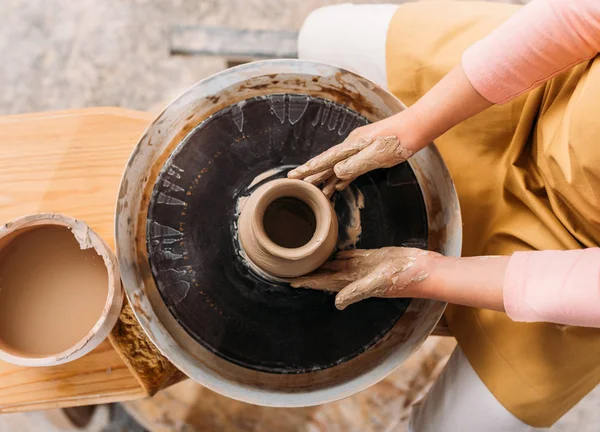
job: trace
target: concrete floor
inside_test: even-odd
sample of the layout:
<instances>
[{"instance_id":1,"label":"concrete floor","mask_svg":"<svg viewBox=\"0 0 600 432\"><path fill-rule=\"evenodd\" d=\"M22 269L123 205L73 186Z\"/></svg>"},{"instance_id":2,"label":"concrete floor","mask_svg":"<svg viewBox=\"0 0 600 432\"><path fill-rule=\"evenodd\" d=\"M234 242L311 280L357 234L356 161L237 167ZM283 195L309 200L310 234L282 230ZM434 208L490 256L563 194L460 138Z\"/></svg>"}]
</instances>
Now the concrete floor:
<instances>
[{"instance_id":1,"label":"concrete floor","mask_svg":"<svg viewBox=\"0 0 600 432\"><path fill-rule=\"evenodd\" d=\"M148 111L158 110L182 91L199 80L223 69L226 63L221 58L171 57L168 52L168 30L171 24L190 24L219 25L258 29L298 29L309 12L318 6L343 2L320 0L164 0L80 0L76 2L65 0L3 0L0 4L0 15L6 20L0 28L0 51L3 65L0 69L0 114L12 114L25 112L94 106L119 106Z\"/></svg>"},{"instance_id":2,"label":"concrete floor","mask_svg":"<svg viewBox=\"0 0 600 432\"><path fill-rule=\"evenodd\" d=\"M133 109L156 112L183 90L203 78L221 70L227 65L222 58L169 56L167 35L170 24L219 25L259 29L298 29L310 11L320 6L346 2L342 0L80 0L0 0L0 13L4 21L0 28L0 115L96 106L120 106ZM590 432L600 430L600 387L562 419L552 430ZM16 415L0 418L0 432L15 430ZM527 0L508 0L504 2L523 3ZM383 3L383 1L366 1L360 3Z\"/></svg>"}]
</instances>

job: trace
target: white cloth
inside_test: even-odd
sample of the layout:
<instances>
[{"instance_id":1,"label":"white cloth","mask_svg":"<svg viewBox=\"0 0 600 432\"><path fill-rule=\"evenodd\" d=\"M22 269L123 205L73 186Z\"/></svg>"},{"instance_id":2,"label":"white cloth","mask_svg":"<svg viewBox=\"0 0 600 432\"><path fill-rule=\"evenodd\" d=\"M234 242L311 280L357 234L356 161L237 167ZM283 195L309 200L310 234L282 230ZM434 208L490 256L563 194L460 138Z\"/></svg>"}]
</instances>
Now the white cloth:
<instances>
[{"instance_id":1,"label":"white cloth","mask_svg":"<svg viewBox=\"0 0 600 432\"><path fill-rule=\"evenodd\" d=\"M471 366L461 349L457 347L451 356L445 368L423 400L413 406L409 428L410 432L519 432L542 431L526 424L514 416L500 404L479 378Z\"/></svg>"},{"instance_id":2,"label":"white cloth","mask_svg":"<svg viewBox=\"0 0 600 432\"><path fill-rule=\"evenodd\" d=\"M387 88L386 59L386 47L387 31L392 18L399 6L395 5L360 5L344 4L317 9L308 16L299 34L298 49L300 59L322 62L353 71ZM456 348L443 372L422 402L414 406L410 422L410 432L528 432L536 430L515 417L503 407L485 386L470 365L460 348Z\"/></svg>"},{"instance_id":3,"label":"white cloth","mask_svg":"<svg viewBox=\"0 0 600 432\"><path fill-rule=\"evenodd\" d=\"M386 58L386 44L387 30L398 5L364 5L342 4L316 9L307 17L299 33L298 46L298 55L300 59L322 62L354 72L382 86L387 89Z\"/></svg>"}]
</instances>

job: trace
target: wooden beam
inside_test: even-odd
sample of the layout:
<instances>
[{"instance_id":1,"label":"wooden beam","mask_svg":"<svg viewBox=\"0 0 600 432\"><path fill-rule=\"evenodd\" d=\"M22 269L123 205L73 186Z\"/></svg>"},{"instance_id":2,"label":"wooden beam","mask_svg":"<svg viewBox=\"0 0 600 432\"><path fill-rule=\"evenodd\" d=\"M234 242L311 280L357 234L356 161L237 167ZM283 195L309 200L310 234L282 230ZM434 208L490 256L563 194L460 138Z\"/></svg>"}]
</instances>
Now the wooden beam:
<instances>
[{"instance_id":1,"label":"wooden beam","mask_svg":"<svg viewBox=\"0 0 600 432\"><path fill-rule=\"evenodd\" d=\"M222 27L188 26L172 26L170 30L170 54L175 55L207 55L242 58L297 58L297 32L284 30L247 30Z\"/></svg>"}]
</instances>

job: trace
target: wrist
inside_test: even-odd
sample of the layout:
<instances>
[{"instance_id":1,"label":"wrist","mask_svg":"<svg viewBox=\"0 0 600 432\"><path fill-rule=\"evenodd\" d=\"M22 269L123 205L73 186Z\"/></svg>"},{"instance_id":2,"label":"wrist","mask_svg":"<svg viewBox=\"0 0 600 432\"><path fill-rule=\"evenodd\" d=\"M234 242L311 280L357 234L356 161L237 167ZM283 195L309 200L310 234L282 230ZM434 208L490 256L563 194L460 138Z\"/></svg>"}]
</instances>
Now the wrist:
<instances>
[{"instance_id":1,"label":"wrist","mask_svg":"<svg viewBox=\"0 0 600 432\"><path fill-rule=\"evenodd\" d=\"M410 150L413 154L430 144L431 140L424 124L419 119L415 112L410 108L407 109L393 116L373 124L374 128L371 133L376 136L396 136L404 149Z\"/></svg>"},{"instance_id":2,"label":"wrist","mask_svg":"<svg viewBox=\"0 0 600 432\"><path fill-rule=\"evenodd\" d=\"M428 130L426 122L422 121L415 108L411 107L398 114L399 118L399 128L402 132L401 140L403 147L407 148L415 153L430 144L435 137Z\"/></svg>"},{"instance_id":3,"label":"wrist","mask_svg":"<svg viewBox=\"0 0 600 432\"><path fill-rule=\"evenodd\" d=\"M423 298L436 299L436 285L434 281L435 277L436 269L449 259L435 252L430 251L425 255L420 255L417 259L414 269L414 276L412 277L416 280L407 286L407 295L416 298Z\"/></svg>"},{"instance_id":4,"label":"wrist","mask_svg":"<svg viewBox=\"0 0 600 432\"><path fill-rule=\"evenodd\" d=\"M500 311L504 311L503 298L503 285L506 268L510 257L502 256L490 256L463 258L436 255L427 259L423 264L428 276L422 282L415 284L413 296L463 305Z\"/></svg>"}]
</instances>

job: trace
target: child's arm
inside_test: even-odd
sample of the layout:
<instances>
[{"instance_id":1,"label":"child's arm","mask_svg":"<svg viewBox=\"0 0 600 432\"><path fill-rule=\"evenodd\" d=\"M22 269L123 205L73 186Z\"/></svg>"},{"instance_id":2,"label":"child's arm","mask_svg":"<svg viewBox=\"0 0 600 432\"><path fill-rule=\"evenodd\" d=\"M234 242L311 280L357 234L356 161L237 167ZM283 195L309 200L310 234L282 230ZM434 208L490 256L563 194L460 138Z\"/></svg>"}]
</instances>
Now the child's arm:
<instances>
[{"instance_id":1,"label":"child's arm","mask_svg":"<svg viewBox=\"0 0 600 432\"><path fill-rule=\"evenodd\" d=\"M303 179L320 174L337 177L339 183L334 187L339 190L364 173L379 168L388 167L401 163L452 127L482 111L495 103L504 103L544 82L564 70L593 56L600 51L600 0L534 0L515 14L488 36L475 44L464 53L462 62L409 108L391 117L357 129L345 141L290 172L289 177Z\"/></svg>"},{"instance_id":2,"label":"child's arm","mask_svg":"<svg viewBox=\"0 0 600 432\"><path fill-rule=\"evenodd\" d=\"M575 326L600 327L600 247L580 250L517 252L511 257L485 257L459 258L433 257L431 262L424 262L430 276L408 290L415 296L436 299L464 305L501 311L505 310L509 317L515 321L528 322L550 322Z\"/></svg>"},{"instance_id":3,"label":"child's arm","mask_svg":"<svg viewBox=\"0 0 600 432\"><path fill-rule=\"evenodd\" d=\"M335 260L326 263L323 267L312 274L292 280L292 286L334 291L339 291L336 298L336 307L343 309L353 303L369 297L413 297L433 299L468 306L506 312L510 318L516 321L535 322L550 322L577 326L600 327L600 248L566 251L547 251L519 252L510 257L506 256L455 258L411 248L390 247L373 250L351 250L338 253Z\"/></svg>"}]
</instances>

